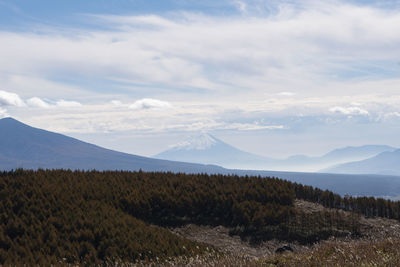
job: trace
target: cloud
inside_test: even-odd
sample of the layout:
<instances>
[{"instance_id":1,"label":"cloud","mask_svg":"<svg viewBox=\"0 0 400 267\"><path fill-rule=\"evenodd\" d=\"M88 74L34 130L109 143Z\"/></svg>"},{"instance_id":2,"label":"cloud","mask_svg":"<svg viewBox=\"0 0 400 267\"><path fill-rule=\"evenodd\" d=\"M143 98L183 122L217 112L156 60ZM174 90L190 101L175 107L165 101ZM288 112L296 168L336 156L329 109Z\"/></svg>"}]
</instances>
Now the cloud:
<instances>
[{"instance_id":1,"label":"cloud","mask_svg":"<svg viewBox=\"0 0 400 267\"><path fill-rule=\"evenodd\" d=\"M281 96L288 97L295 96L296 94L297 93L289 92L281 92L276 94L279 96Z\"/></svg>"},{"instance_id":2,"label":"cloud","mask_svg":"<svg viewBox=\"0 0 400 267\"><path fill-rule=\"evenodd\" d=\"M0 32L1 52L0 71L37 77L58 77L67 73L71 76L94 79L100 78L110 81L125 81L131 84L148 85L174 92L202 89L223 93L235 91L242 95L258 95L260 91L269 93L290 92L312 95L325 95L331 93L326 88L327 83L360 76L372 79L397 76L393 62L400 61L400 36L395 32L400 32L400 11L383 9L372 6L353 5L345 2L329 1L317 4L313 1L273 1L275 11L256 16L249 14L241 16L217 16L184 12L172 15L96 16L97 22L107 24L107 29L67 29L62 32L44 29L40 34L29 32ZM250 8L251 3L264 1L236 1ZM398 88L393 86L383 90L395 92Z\"/></svg>"},{"instance_id":3,"label":"cloud","mask_svg":"<svg viewBox=\"0 0 400 267\"><path fill-rule=\"evenodd\" d=\"M282 125L261 125L257 123L231 123L233 124L228 124L224 127L219 128L222 129L232 129L241 131L245 131L264 130L280 130L286 128Z\"/></svg>"},{"instance_id":4,"label":"cloud","mask_svg":"<svg viewBox=\"0 0 400 267\"><path fill-rule=\"evenodd\" d=\"M34 98L31 98L26 101L28 105L32 107L45 108L50 108L51 106L51 105L41 99L37 97L32 97Z\"/></svg>"},{"instance_id":5,"label":"cloud","mask_svg":"<svg viewBox=\"0 0 400 267\"><path fill-rule=\"evenodd\" d=\"M247 11L247 6L246 2L237 0L233 2L235 3L234 4L238 10L242 13L246 13Z\"/></svg>"},{"instance_id":6,"label":"cloud","mask_svg":"<svg viewBox=\"0 0 400 267\"><path fill-rule=\"evenodd\" d=\"M162 101L155 99L146 98L137 101L128 107L131 109L137 110L146 109L163 109L170 108L173 106L169 103L164 101Z\"/></svg>"},{"instance_id":7,"label":"cloud","mask_svg":"<svg viewBox=\"0 0 400 267\"><path fill-rule=\"evenodd\" d=\"M76 99L80 97L93 97L93 93L90 94L77 85L75 84L69 84L57 81L53 81L48 78L42 77L42 74L32 73L29 74L25 73L21 73L17 70L11 71L0 72L0 84L5 88L9 88L9 91L11 91L27 98L30 98L40 96L45 97L51 99L61 99L67 97L74 98ZM2 66L2 62L0 60L0 70ZM66 74L60 71L61 76ZM47 76L50 77L50 73L47 73ZM40 64L36 66L39 67ZM1 37L1 31L0 34Z\"/></svg>"},{"instance_id":8,"label":"cloud","mask_svg":"<svg viewBox=\"0 0 400 267\"><path fill-rule=\"evenodd\" d=\"M9 113L8 115L7 110L0 107L0 118L4 118L9 116Z\"/></svg>"},{"instance_id":9,"label":"cloud","mask_svg":"<svg viewBox=\"0 0 400 267\"><path fill-rule=\"evenodd\" d=\"M82 106L82 104L76 101L68 101L64 100L60 100L56 102L56 106L59 107L65 108L80 107Z\"/></svg>"},{"instance_id":10,"label":"cloud","mask_svg":"<svg viewBox=\"0 0 400 267\"><path fill-rule=\"evenodd\" d=\"M362 106L362 104L358 102L351 102L351 105L354 106Z\"/></svg>"},{"instance_id":11,"label":"cloud","mask_svg":"<svg viewBox=\"0 0 400 267\"><path fill-rule=\"evenodd\" d=\"M393 112L385 114L386 116L391 117L400 117L400 112Z\"/></svg>"},{"instance_id":12,"label":"cloud","mask_svg":"<svg viewBox=\"0 0 400 267\"><path fill-rule=\"evenodd\" d=\"M4 91L1 91L0 89L0 106L16 106L20 107L25 105L24 101L20 98L17 94Z\"/></svg>"},{"instance_id":13,"label":"cloud","mask_svg":"<svg viewBox=\"0 0 400 267\"><path fill-rule=\"evenodd\" d=\"M63 108L67 108L80 107L83 105L82 104L76 101L73 101L59 100L54 103L55 102L51 103L47 102L38 97L33 97L29 99L25 102L31 107L41 108L45 109L52 108L58 108L56 107Z\"/></svg>"},{"instance_id":14,"label":"cloud","mask_svg":"<svg viewBox=\"0 0 400 267\"><path fill-rule=\"evenodd\" d=\"M0 107L3 106L12 106L22 108L27 107L27 104L29 107L44 108L44 109L51 108L59 107L61 108L80 107L83 105L82 104L76 101L67 101L62 99L57 101L53 104L45 101L42 99L38 97L32 97L26 100L26 102L17 94L4 91L0 91Z\"/></svg>"},{"instance_id":15,"label":"cloud","mask_svg":"<svg viewBox=\"0 0 400 267\"><path fill-rule=\"evenodd\" d=\"M369 115L369 112L366 110L359 107L342 107L338 106L330 109L328 110L334 113L340 113L346 115Z\"/></svg>"},{"instance_id":16,"label":"cloud","mask_svg":"<svg viewBox=\"0 0 400 267\"><path fill-rule=\"evenodd\" d=\"M54 131L68 133L72 132L77 133L133 132L152 133L184 132L191 131L211 131L215 130L226 131L264 131L283 130L287 132L299 130L303 132L306 128L315 127L329 127L348 121L348 117L354 116L353 124L362 123L366 124L385 123L383 114L396 112L400 103L400 97L391 97L381 98L371 95L372 96L356 97L347 96L339 97L313 98L278 98L271 102L269 98L230 104L212 102L208 103L200 102L195 103L183 101L176 101L172 104L168 102L155 99L146 98L138 100L131 104L124 104L120 101L105 100L97 103L81 105L79 109L73 108L66 113L64 109L52 104L52 113L38 109L29 110L29 114L36 125ZM353 106L348 104L356 101L361 106ZM336 116L337 113L346 116Z\"/></svg>"},{"instance_id":17,"label":"cloud","mask_svg":"<svg viewBox=\"0 0 400 267\"><path fill-rule=\"evenodd\" d=\"M378 120L380 120L384 122L395 121L393 122L398 122L398 121L400 118L400 112L395 111L393 112L385 113L384 115L378 118Z\"/></svg>"},{"instance_id":18,"label":"cloud","mask_svg":"<svg viewBox=\"0 0 400 267\"><path fill-rule=\"evenodd\" d=\"M123 103L121 101L117 100L114 100L110 101L111 104L115 106L123 106Z\"/></svg>"}]
</instances>

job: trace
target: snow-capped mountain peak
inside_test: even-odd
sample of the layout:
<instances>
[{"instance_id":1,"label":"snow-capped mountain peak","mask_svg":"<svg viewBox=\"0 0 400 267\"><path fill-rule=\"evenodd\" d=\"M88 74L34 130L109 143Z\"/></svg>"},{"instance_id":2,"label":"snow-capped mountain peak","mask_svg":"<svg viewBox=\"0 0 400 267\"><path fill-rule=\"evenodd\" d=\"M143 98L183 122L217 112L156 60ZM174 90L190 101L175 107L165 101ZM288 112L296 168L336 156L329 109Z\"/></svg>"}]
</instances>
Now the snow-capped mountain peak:
<instances>
[{"instance_id":1,"label":"snow-capped mountain peak","mask_svg":"<svg viewBox=\"0 0 400 267\"><path fill-rule=\"evenodd\" d=\"M203 133L203 134L192 136L188 139L177 144L172 146L171 149L174 150L204 150L208 149L214 145L218 143L218 140L211 135L206 133Z\"/></svg>"},{"instance_id":2,"label":"snow-capped mountain peak","mask_svg":"<svg viewBox=\"0 0 400 267\"><path fill-rule=\"evenodd\" d=\"M206 164L212 164L237 168L245 168L263 164L265 162L265 158L238 149L216 138L209 134L203 133L192 137L185 141L173 146L169 149L153 156L160 159L175 160L187 162L192 162Z\"/></svg>"}]
</instances>

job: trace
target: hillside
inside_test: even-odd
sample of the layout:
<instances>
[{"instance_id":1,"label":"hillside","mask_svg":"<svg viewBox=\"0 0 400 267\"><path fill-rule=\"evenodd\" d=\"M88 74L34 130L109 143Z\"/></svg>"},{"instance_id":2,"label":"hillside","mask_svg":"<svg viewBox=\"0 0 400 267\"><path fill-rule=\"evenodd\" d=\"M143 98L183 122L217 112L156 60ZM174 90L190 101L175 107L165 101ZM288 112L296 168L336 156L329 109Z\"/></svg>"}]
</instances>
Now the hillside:
<instances>
[{"instance_id":1,"label":"hillside","mask_svg":"<svg viewBox=\"0 0 400 267\"><path fill-rule=\"evenodd\" d=\"M16 168L33 169L42 168L55 169L108 170L138 170L155 171L196 172L220 172L222 168L215 166L168 161L155 159L128 154L110 150L94 145L63 135L28 126L12 118L5 118L0 120L0 169L5 170L18 169Z\"/></svg>"},{"instance_id":2,"label":"hillside","mask_svg":"<svg viewBox=\"0 0 400 267\"><path fill-rule=\"evenodd\" d=\"M179 236L194 241L204 243L210 246L216 247L229 255L244 255L253 259L259 259L273 257L276 255L276 250L288 244L297 254L307 254L311 251L319 248L319 245L315 246L302 245L296 242L289 243L278 239L264 241L256 245L241 239L237 236L233 236L229 234L231 229L221 226L199 226L194 224L191 224L180 227L174 228L173 232ZM373 242L381 242L388 239L395 239L400 240L400 222L396 220L392 220L383 218L372 218L360 217L360 234L362 238L351 239L347 238L337 238L339 244L346 241L349 246L353 246L366 241ZM320 204L297 199L294 203L296 209L308 214L333 211L330 209L326 208ZM335 245L332 241L325 240L319 243L324 245L328 244Z\"/></svg>"},{"instance_id":3,"label":"hillside","mask_svg":"<svg viewBox=\"0 0 400 267\"><path fill-rule=\"evenodd\" d=\"M275 224L289 211L293 195L287 182L275 179L242 179L231 177L164 173L126 172L36 171L0 172L0 264L38 264L42 265L55 264L61 260L66 263L79 263L130 262L160 259L189 255L200 255L206 251L206 246L177 237L163 227L183 225L187 223L218 225L248 225L255 219L256 211L272 215L256 219L262 223Z\"/></svg>"},{"instance_id":4,"label":"hillside","mask_svg":"<svg viewBox=\"0 0 400 267\"><path fill-rule=\"evenodd\" d=\"M315 243L332 237L357 239L364 236L362 216L400 219L400 202L369 198L344 198L334 193L273 178L226 176L221 175L130 172L65 171L61 170L47 171L43 170L33 171L0 172L0 264L36 264L45 265L62 262L66 264L123 263L158 261L179 257L208 255L211 246L174 235L167 229L184 227L190 224L201 226L229 228L228 235L238 238L252 246L273 240L294 243L307 247ZM321 205L330 209L317 209L311 212L296 204L299 199Z\"/></svg>"}]
</instances>

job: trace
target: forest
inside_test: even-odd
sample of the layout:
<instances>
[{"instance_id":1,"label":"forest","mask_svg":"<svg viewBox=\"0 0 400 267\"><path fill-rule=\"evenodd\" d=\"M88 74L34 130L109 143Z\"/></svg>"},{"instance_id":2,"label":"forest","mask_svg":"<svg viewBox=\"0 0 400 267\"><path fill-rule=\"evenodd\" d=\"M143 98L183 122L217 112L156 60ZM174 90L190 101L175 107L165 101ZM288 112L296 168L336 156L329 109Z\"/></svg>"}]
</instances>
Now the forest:
<instances>
[{"instance_id":1,"label":"forest","mask_svg":"<svg viewBox=\"0 0 400 267\"><path fill-rule=\"evenodd\" d=\"M360 216L374 217L378 216L400 220L400 203L388 200L365 197L343 197L332 192L289 182L278 178L195 174L169 173L154 172L42 170L32 171L19 169L0 173L0 264L14 264L25 263L45 265L63 262L76 264L83 263L105 263L146 261L156 258L165 259L176 256L201 254L209 249L206 245L190 241L173 234L169 229L190 223L200 225L222 225L230 228L232 233L252 242L272 239L293 240L306 244L315 242L333 236L356 236L360 234L358 229ZM295 208L294 201L300 199L321 204L330 209L319 213L305 213ZM353 211L345 214L339 210Z\"/></svg>"}]
</instances>

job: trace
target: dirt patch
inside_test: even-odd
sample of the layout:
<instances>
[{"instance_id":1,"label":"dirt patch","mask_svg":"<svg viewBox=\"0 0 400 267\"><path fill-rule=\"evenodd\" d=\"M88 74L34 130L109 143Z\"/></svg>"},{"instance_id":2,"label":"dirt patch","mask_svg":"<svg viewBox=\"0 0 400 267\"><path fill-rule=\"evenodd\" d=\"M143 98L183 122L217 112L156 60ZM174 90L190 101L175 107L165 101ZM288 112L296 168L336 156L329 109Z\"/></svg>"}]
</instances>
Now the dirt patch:
<instances>
[{"instance_id":1,"label":"dirt patch","mask_svg":"<svg viewBox=\"0 0 400 267\"><path fill-rule=\"evenodd\" d=\"M172 232L182 237L189 239L189 240L201 242L212 246L226 253L231 254L256 258L262 258L274 255L277 249L285 245L289 245L295 252L304 252L309 249L309 247L300 245L296 243L289 243L276 240L272 240L255 245L243 240L238 236L229 235L230 229L222 226L212 227L189 224L178 228L172 229Z\"/></svg>"},{"instance_id":2,"label":"dirt patch","mask_svg":"<svg viewBox=\"0 0 400 267\"><path fill-rule=\"evenodd\" d=\"M305 213L313 213L322 212L325 210L329 210L323 206L319 204L302 200L295 200L294 205L296 209L296 210L300 210Z\"/></svg>"},{"instance_id":3,"label":"dirt patch","mask_svg":"<svg viewBox=\"0 0 400 267\"><path fill-rule=\"evenodd\" d=\"M201 226L189 224L182 227L171 229L172 232L187 239L204 243L214 247L225 253L233 255L250 257L256 259L269 257L276 254L275 251L279 248L288 245L293 249L295 253L305 253L314 249L314 246L308 246L276 240L272 240L255 245L247 241L243 240L238 236L230 235L230 229L222 226L213 227L207 226ZM400 239L400 221L381 218L369 218L361 217L360 222L361 226L360 228L362 237L358 239L342 238L331 238L330 240L321 242L321 243L338 241L343 242L374 241L379 241L389 239ZM328 209L319 204L309 202L300 200L295 200L295 207L307 213L321 212ZM346 213L346 211L339 211Z\"/></svg>"},{"instance_id":4,"label":"dirt patch","mask_svg":"<svg viewBox=\"0 0 400 267\"><path fill-rule=\"evenodd\" d=\"M396 239L400 239L400 223L399 221L381 218L366 218L362 217L360 221L361 225L361 231L363 238L375 241L379 241L384 240L390 238Z\"/></svg>"},{"instance_id":5,"label":"dirt patch","mask_svg":"<svg viewBox=\"0 0 400 267\"><path fill-rule=\"evenodd\" d=\"M387 239L387 238L400 239L400 222L392 219L380 218L379 217L373 218L366 218L363 216L361 216L360 221L361 226L360 229L362 235L361 239L373 240L374 241L379 241ZM299 209L306 213L322 212L326 210L335 210L333 209L328 209L319 204L305 201L303 200L296 200L295 205L296 209ZM339 210L344 213L349 213L351 212Z\"/></svg>"}]
</instances>

